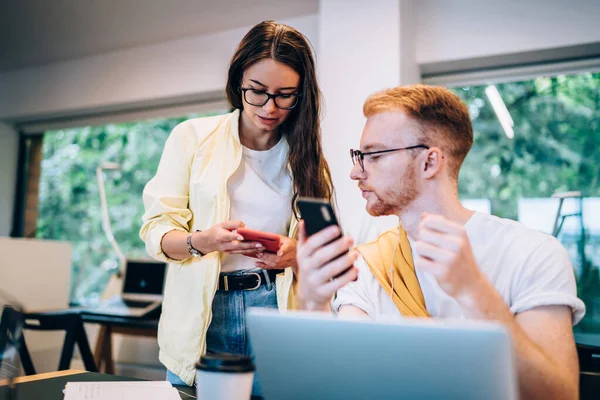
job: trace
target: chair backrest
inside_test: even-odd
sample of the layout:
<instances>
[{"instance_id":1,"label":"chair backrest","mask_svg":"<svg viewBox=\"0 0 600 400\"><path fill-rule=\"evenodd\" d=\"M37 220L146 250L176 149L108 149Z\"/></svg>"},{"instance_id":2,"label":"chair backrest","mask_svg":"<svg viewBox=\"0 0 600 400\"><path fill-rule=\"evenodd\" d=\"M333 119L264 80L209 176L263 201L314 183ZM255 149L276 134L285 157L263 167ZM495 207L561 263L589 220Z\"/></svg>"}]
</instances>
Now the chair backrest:
<instances>
[{"instance_id":1,"label":"chair backrest","mask_svg":"<svg viewBox=\"0 0 600 400\"><path fill-rule=\"evenodd\" d=\"M86 369L91 372L97 372L97 370L80 314L71 310L66 310L62 311L41 313L29 313L25 314L25 318L24 329L43 331L65 331L65 337L59 362L58 370L64 370L70 367L73 354L74 346L78 345L81 357ZM35 369L26 345L24 337L22 337L20 352L24 369L26 374L30 375L35 373Z\"/></svg>"}]
</instances>

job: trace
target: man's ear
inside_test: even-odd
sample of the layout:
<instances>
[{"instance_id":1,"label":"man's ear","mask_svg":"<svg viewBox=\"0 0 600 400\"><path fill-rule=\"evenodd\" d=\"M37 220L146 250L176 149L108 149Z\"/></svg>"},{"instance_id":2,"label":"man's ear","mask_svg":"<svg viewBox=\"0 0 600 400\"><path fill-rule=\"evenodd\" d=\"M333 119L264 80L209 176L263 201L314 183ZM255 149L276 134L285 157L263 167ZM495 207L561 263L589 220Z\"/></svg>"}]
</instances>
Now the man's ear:
<instances>
[{"instance_id":1,"label":"man's ear","mask_svg":"<svg viewBox=\"0 0 600 400\"><path fill-rule=\"evenodd\" d=\"M436 147L432 147L427 150L427 153L423 162L423 168L422 170L424 179L431 179L438 175L442 169L443 164L445 160L442 151Z\"/></svg>"}]
</instances>

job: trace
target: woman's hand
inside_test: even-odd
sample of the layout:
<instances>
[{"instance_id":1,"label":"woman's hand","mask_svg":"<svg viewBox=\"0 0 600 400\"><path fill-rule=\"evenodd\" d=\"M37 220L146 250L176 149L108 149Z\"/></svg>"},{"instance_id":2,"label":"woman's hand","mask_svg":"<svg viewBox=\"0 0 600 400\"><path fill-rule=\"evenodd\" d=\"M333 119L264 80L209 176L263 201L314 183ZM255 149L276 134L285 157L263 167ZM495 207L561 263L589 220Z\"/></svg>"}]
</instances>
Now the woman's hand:
<instances>
[{"instance_id":1,"label":"woman's hand","mask_svg":"<svg viewBox=\"0 0 600 400\"><path fill-rule=\"evenodd\" d=\"M283 269L291 266L295 271L297 266L296 253L297 242L295 239L283 236L280 236L281 246L276 254L264 252L257 255L258 261L254 264L258 267L264 269Z\"/></svg>"},{"instance_id":2,"label":"woman's hand","mask_svg":"<svg viewBox=\"0 0 600 400\"><path fill-rule=\"evenodd\" d=\"M216 251L232 254L239 254L253 256L259 255L264 250L264 246L257 242L243 241L243 237L235 230L246 226L242 221L227 221L214 225L209 229L192 235L192 246L205 254Z\"/></svg>"}]
</instances>

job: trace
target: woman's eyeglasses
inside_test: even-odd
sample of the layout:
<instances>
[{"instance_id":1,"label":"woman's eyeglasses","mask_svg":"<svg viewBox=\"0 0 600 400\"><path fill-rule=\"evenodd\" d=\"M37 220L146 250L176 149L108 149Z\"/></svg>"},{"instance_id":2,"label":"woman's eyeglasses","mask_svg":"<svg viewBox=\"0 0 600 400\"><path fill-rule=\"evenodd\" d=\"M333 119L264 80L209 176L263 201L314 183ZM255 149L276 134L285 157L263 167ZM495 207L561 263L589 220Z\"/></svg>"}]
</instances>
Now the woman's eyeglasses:
<instances>
[{"instance_id":1,"label":"woman's eyeglasses","mask_svg":"<svg viewBox=\"0 0 600 400\"><path fill-rule=\"evenodd\" d=\"M264 91L251 88L241 88L245 101L250 105L262 107L272 98L276 107L284 110L288 110L292 109L296 106L301 95L294 93L285 93L271 94Z\"/></svg>"}]
</instances>

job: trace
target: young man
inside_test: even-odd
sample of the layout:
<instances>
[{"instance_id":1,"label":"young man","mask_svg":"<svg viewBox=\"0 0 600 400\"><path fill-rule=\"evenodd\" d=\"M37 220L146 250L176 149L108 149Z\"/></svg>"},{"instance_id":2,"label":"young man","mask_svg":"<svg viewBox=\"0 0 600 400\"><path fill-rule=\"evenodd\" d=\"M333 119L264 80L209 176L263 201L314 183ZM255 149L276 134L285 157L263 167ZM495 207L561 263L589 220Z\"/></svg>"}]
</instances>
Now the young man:
<instances>
[{"instance_id":1,"label":"young man","mask_svg":"<svg viewBox=\"0 0 600 400\"><path fill-rule=\"evenodd\" d=\"M516 222L465 209L459 201L457 185L460 167L473 143L472 128L467 108L456 95L444 88L417 85L386 90L370 96L363 107L367 121L361 138L360 151L350 151L354 164L351 174L367 202L367 210L372 216L397 215L402 225L384 233L374 242L363 245L340 257L352 244L352 239L346 236L329 244L340 232L335 226L306 238L301 224L297 257L299 266L298 294L300 307L309 310L330 311L330 298L338 291L332 308L341 315L388 315L489 320L503 323L512 334L516 353L521 398L577 398L579 371L571 325L581 320L586 309L577 296L573 270L565 249L552 237L527 228ZM334 278L349 267L348 271L338 278Z\"/></svg>"}]
</instances>

